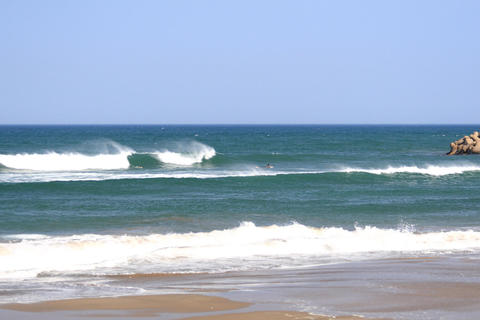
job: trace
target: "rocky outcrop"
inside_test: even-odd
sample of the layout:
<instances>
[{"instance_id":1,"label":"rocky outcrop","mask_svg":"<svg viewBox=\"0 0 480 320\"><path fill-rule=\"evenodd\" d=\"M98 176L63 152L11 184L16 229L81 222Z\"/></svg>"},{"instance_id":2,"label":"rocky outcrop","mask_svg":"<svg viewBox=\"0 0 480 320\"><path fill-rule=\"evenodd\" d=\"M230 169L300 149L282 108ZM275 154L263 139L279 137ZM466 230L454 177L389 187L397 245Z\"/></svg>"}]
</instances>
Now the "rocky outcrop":
<instances>
[{"instance_id":1,"label":"rocky outcrop","mask_svg":"<svg viewBox=\"0 0 480 320\"><path fill-rule=\"evenodd\" d=\"M469 136L465 136L459 140L455 141L450 144L451 150L447 155L471 154L480 154L480 140L479 133L480 132L476 131Z\"/></svg>"}]
</instances>

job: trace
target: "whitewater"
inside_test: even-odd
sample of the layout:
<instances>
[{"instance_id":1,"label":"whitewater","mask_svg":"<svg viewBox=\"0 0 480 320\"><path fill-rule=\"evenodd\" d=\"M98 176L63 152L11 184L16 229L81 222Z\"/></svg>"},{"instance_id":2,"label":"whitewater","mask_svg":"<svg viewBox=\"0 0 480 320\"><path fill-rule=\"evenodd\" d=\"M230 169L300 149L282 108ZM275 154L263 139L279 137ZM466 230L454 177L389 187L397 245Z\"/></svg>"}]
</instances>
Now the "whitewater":
<instances>
[{"instance_id":1,"label":"whitewater","mask_svg":"<svg viewBox=\"0 0 480 320\"><path fill-rule=\"evenodd\" d=\"M174 165L174 167L167 168L163 167L157 170L131 164L127 158L135 152L131 152L109 155L88 156L79 154L54 154L6 156L4 162L8 168L18 169L17 171L5 170L0 174L0 182L9 183L24 183L66 181L94 181L136 179L207 179L253 177L291 175L312 175L360 173L391 176L397 174L423 175L437 177L479 172L480 165L465 164L457 165L431 165L427 164L423 166L389 166L385 168L356 168L352 167L324 168L317 170L292 168L292 170L283 170L278 168L270 169L259 167L249 163L241 163L236 166L212 168L184 168L212 158L211 151L195 155L175 153L169 151L153 154L148 154L159 158L162 163ZM2 163L2 155L0 155L0 163Z\"/></svg>"},{"instance_id":2,"label":"whitewater","mask_svg":"<svg viewBox=\"0 0 480 320\"><path fill-rule=\"evenodd\" d=\"M434 255L457 252L480 252L480 232L472 230L418 233L407 228L399 229L383 229L369 226L357 227L352 230L332 227L318 228L295 223L284 225L257 226L251 222L243 222L240 226L232 229L209 231L211 232L152 234L139 236L86 234L66 236L31 235L27 234L6 236L0 244L0 279L14 279L51 274L122 274L132 272L138 273L219 272L260 268L295 267L299 262L312 264L332 263L336 261L359 260L375 257L396 257L408 254Z\"/></svg>"},{"instance_id":3,"label":"whitewater","mask_svg":"<svg viewBox=\"0 0 480 320\"><path fill-rule=\"evenodd\" d=\"M182 146L183 152L177 152L168 150L147 152L148 153L138 153L133 149L112 141L108 143L114 147L114 151L106 154L97 154L91 155L74 152L69 152L61 153L50 151L42 153L0 154L0 165L8 169L57 172L62 171L114 170L127 169L132 166L129 160L130 156L141 155L148 155L154 157L163 163L182 166L189 166L210 159L215 156L216 152L212 147L196 142L192 142Z\"/></svg>"}]
</instances>

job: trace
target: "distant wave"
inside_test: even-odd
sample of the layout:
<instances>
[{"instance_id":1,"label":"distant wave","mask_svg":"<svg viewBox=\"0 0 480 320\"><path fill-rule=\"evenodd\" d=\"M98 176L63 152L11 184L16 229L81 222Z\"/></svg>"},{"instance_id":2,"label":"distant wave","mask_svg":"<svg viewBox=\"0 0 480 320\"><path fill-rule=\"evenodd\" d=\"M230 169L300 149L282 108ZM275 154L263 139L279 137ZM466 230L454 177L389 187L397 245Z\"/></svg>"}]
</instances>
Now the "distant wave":
<instances>
[{"instance_id":1,"label":"distant wave","mask_svg":"<svg viewBox=\"0 0 480 320\"><path fill-rule=\"evenodd\" d=\"M0 164L11 169L43 171L71 171L94 170L102 170L125 169L130 166L128 158L134 151L129 148L113 142L108 142L110 148L113 148L113 152L105 154L99 154L91 155L74 152L70 152L60 153L56 152L36 153L30 153L14 154L10 155L6 154L0 154Z\"/></svg>"},{"instance_id":2,"label":"distant wave","mask_svg":"<svg viewBox=\"0 0 480 320\"><path fill-rule=\"evenodd\" d=\"M65 181L96 181L134 179L210 179L244 177L252 177L271 176L295 174L306 174L308 173L279 172L264 170L251 169L234 171L222 170L180 171L157 171L145 172L140 169L136 171L112 172L105 171L101 172L94 171L72 172L31 172L23 174L5 172L0 175L0 182L11 183L31 183L42 182Z\"/></svg>"},{"instance_id":3,"label":"distant wave","mask_svg":"<svg viewBox=\"0 0 480 320\"><path fill-rule=\"evenodd\" d=\"M136 153L136 151L130 148L111 141L102 142L108 146L102 146L102 151L108 149L109 153L89 154L77 152L67 152L61 153L52 151L40 153L0 154L0 167L21 170L56 172L98 170L116 170L127 169L131 167L138 168L150 167L152 162L159 161L163 163L176 165L187 166L210 159L215 156L216 152L212 147L194 141L192 142L181 144L178 151L172 151L168 150L160 151L155 151L148 153Z\"/></svg>"},{"instance_id":4,"label":"distant wave","mask_svg":"<svg viewBox=\"0 0 480 320\"><path fill-rule=\"evenodd\" d=\"M336 227L318 228L295 223L288 225L257 226L250 222L243 222L239 227L225 230L215 230L210 232L155 234L142 236L120 235L103 235L87 234L67 236L16 235L12 241L0 243L0 278L18 278L33 277L46 272L74 273L118 272L213 272L228 269L247 269L262 266L288 266L292 264L321 262L355 258L361 259L376 256L389 256L401 254L431 254L480 249L480 232L471 230L463 231L416 233L409 230L391 229L383 229L372 227L357 228L352 231Z\"/></svg>"},{"instance_id":5,"label":"distant wave","mask_svg":"<svg viewBox=\"0 0 480 320\"><path fill-rule=\"evenodd\" d=\"M445 166L431 165L424 167L408 166L390 167L378 169L358 168L351 167L332 170L288 171L250 167L242 169L200 169L178 170L142 170L149 167L158 168L154 165L150 166L149 161L156 161L147 154L142 155L151 160L142 159L142 161L137 160L142 154L129 155L130 163L129 165L136 170L120 171L65 171L63 172L52 170L52 172L47 171L31 172L4 172L0 174L0 182L9 183L27 183L61 181L96 181L113 180L136 179L210 179L233 178L288 176L300 175L305 176L312 175L362 173L377 175L412 174L418 174L432 176L442 176L480 171L480 166ZM128 168L128 164L124 167L118 169Z\"/></svg>"},{"instance_id":6,"label":"distant wave","mask_svg":"<svg viewBox=\"0 0 480 320\"><path fill-rule=\"evenodd\" d=\"M130 148L111 141L104 141L94 147L90 152L98 151L98 154L89 154L78 152L66 152L62 153L53 151L44 153L0 154L0 182L11 183L63 181L90 181L132 179L160 179L164 178L181 179L185 178L198 179L208 179L238 177L339 174L363 173L375 175L387 175L403 174L441 176L460 174L480 171L480 166L472 162L439 163L435 164L365 167L343 166L339 164L324 168L282 169L282 163L275 163L275 168L271 169L256 166L252 164L253 160L244 162L225 155L218 156L214 148L196 141L190 141L178 142L167 149L138 152ZM194 166L211 159L206 166Z\"/></svg>"},{"instance_id":7,"label":"distant wave","mask_svg":"<svg viewBox=\"0 0 480 320\"><path fill-rule=\"evenodd\" d=\"M348 167L340 169L338 172L352 173L353 172L361 172L380 175L383 174L410 173L436 176L440 176L456 174L460 174L465 172L474 171L480 171L480 165L466 164L464 165L436 165L414 166L389 166L385 168L360 168Z\"/></svg>"},{"instance_id":8,"label":"distant wave","mask_svg":"<svg viewBox=\"0 0 480 320\"><path fill-rule=\"evenodd\" d=\"M172 151L168 150L160 151L153 153L161 162L168 164L180 165L185 166L192 165L196 163L200 163L204 160L212 159L216 154L215 149L207 145L195 141L188 143L181 145L181 146L179 151Z\"/></svg>"}]
</instances>

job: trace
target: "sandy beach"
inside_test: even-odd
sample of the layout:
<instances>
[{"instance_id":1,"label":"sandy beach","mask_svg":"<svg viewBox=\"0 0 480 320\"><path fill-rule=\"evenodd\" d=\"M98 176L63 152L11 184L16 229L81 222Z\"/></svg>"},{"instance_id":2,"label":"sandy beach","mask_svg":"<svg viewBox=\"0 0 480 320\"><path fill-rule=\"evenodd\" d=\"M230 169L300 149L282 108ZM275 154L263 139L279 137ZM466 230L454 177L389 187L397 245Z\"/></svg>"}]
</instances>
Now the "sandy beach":
<instances>
[{"instance_id":1,"label":"sandy beach","mask_svg":"<svg viewBox=\"0 0 480 320\"><path fill-rule=\"evenodd\" d=\"M251 272L232 272L220 274L175 274L171 276L164 274L144 274L109 277L110 285L127 287L140 286L145 288L147 292L165 292L157 294L91 298L61 299L29 303L9 303L0 306L0 318L19 320L88 318L93 319L117 318L194 319L198 320L209 319L225 320L296 319L322 320L327 319L416 319L435 319L440 316L444 319L473 319L480 314L480 286L476 259L459 256L440 257L418 257L364 261L353 263L327 265L301 269L271 270Z\"/></svg>"},{"instance_id":2,"label":"sandy beach","mask_svg":"<svg viewBox=\"0 0 480 320\"><path fill-rule=\"evenodd\" d=\"M113 297L94 298L70 299L49 301L27 304L7 304L2 307L6 309L27 312L42 312L65 311L96 310L111 310L132 311L144 313L154 314L158 312L171 313L209 312L230 310L247 307L251 303L238 302L223 298L200 295L184 294L174 294L172 295L155 295L135 296Z\"/></svg>"},{"instance_id":3,"label":"sandy beach","mask_svg":"<svg viewBox=\"0 0 480 320\"><path fill-rule=\"evenodd\" d=\"M26 313L45 313L55 319L63 317L58 315L59 311L68 312L69 317L79 316L91 318L101 317L106 318L144 318L155 317L167 314L207 313L207 315L175 318L185 320L260 320L265 319L284 320L327 320L331 319L348 320L365 319L357 316L343 316L333 317L294 311L264 311L240 312L236 310L248 307L251 303L234 301L220 297L212 296L185 294L173 294L169 295L159 295L91 298L58 300L33 303L27 303L5 304L0 307L4 309ZM228 313L218 314L221 310ZM105 313L95 313L99 311L105 311ZM81 313L87 311L88 313Z\"/></svg>"}]
</instances>

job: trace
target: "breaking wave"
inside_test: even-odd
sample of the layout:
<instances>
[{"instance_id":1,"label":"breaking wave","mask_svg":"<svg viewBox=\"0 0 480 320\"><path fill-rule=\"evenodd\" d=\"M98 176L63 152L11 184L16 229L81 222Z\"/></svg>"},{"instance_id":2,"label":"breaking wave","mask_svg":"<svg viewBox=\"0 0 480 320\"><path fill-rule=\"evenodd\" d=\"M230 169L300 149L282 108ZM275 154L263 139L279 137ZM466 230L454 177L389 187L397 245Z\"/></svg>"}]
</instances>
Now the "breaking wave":
<instances>
[{"instance_id":1,"label":"breaking wave","mask_svg":"<svg viewBox=\"0 0 480 320\"><path fill-rule=\"evenodd\" d=\"M207 145L197 142L192 142L180 146L178 151L173 151L167 150L155 152L154 155L162 162L168 164L178 165L185 166L192 165L196 163L200 163L204 160L212 159L216 154L215 149Z\"/></svg>"},{"instance_id":2,"label":"breaking wave","mask_svg":"<svg viewBox=\"0 0 480 320\"><path fill-rule=\"evenodd\" d=\"M73 273L77 272L91 274L158 272L213 272L254 268L259 266L282 267L302 264L323 263L340 259L360 259L375 256L385 257L403 254L432 254L451 253L457 251L471 251L480 249L480 232L472 230L459 231L416 233L411 230L383 229L369 226L352 230L334 227L318 228L295 223L288 225L257 226L250 222L244 222L236 228L207 232L187 233L154 234L142 236L122 235L101 235L89 234L65 236L17 235L0 244L0 278L17 278L34 277L43 273Z\"/></svg>"},{"instance_id":3,"label":"breaking wave","mask_svg":"<svg viewBox=\"0 0 480 320\"><path fill-rule=\"evenodd\" d=\"M11 169L43 171L71 171L94 170L104 170L125 169L130 166L128 158L134 151L129 148L113 142L108 142L108 148L113 150L109 153L96 154L92 155L75 152L70 152L60 153L56 152L36 153L26 153L7 155L9 154L0 154L0 164Z\"/></svg>"},{"instance_id":4,"label":"breaking wave","mask_svg":"<svg viewBox=\"0 0 480 320\"><path fill-rule=\"evenodd\" d=\"M196 172L174 171L170 172L166 171L154 172L143 172L142 170L132 171L128 172L98 172L94 171L74 172L37 172L25 174L9 173L4 173L0 175L0 182L11 183L34 183L60 181L96 181L134 179L207 179L251 177L272 176L293 174L295 173L281 173L270 171L249 170L239 171L208 171L204 170Z\"/></svg>"},{"instance_id":5,"label":"breaking wave","mask_svg":"<svg viewBox=\"0 0 480 320\"><path fill-rule=\"evenodd\" d=\"M210 159L216 155L215 149L207 145L202 144L198 142L191 142L179 146L177 151L166 150L143 153L136 153L136 151L128 147L119 144L112 141L109 141L100 146L99 154L89 154L77 152L64 152L62 153L53 151L41 153L0 154L0 168L23 170L55 172L66 171L107 170L116 170L127 169L131 167L138 168L145 168L158 167L159 162L176 165L187 166Z\"/></svg>"},{"instance_id":6,"label":"breaking wave","mask_svg":"<svg viewBox=\"0 0 480 320\"><path fill-rule=\"evenodd\" d=\"M416 166L389 166L385 168L381 168L377 169L373 168L370 169L366 168L356 168L350 167L344 168L339 170L339 172L344 172L348 173L357 172L361 172L380 175L383 174L409 173L418 174L430 175L435 176L442 176L446 175L459 174L472 171L480 171L480 166L478 165L468 164L470 165L427 165L422 167Z\"/></svg>"}]
</instances>

